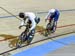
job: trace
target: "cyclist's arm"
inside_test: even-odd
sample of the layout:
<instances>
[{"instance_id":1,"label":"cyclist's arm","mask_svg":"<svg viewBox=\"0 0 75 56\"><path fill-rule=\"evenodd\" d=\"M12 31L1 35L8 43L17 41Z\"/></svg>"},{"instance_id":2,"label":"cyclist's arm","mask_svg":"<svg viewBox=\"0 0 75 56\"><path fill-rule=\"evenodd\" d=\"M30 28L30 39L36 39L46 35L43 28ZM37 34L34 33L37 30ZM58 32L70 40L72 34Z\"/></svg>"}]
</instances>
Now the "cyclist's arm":
<instances>
[{"instance_id":1,"label":"cyclist's arm","mask_svg":"<svg viewBox=\"0 0 75 56\"><path fill-rule=\"evenodd\" d=\"M25 21L23 19L20 24L19 28L20 30L22 26L25 26Z\"/></svg>"},{"instance_id":2,"label":"cyclist's arm","mask_svg":"<svg viewBox=\"0 0 75 56\"><path fill-rule=\"evenodd\" d=\"M24 25L24 21L21 21L21 25L20 23L21 26Z\"/></svg>"},{"instance_id":3,"label":"cyclist's arm","mask_svg":"<svg viewBox=\"0 0 75 56\"><path fill-rule=\"evenodd\" d=\"M49 12L45 18L45 22L46 21L50 19L50 14Z\"/></svg>"},{"instance_id":4,"label":"cyclist's arm","mask_svg":"<svg viewBox=\"0 0 75 56\"><path fill-rule=\"evenodd\" d=\"M25 20L26 22L26 19L22 19L24 20L21 20L20 26L22 26L26 25Z\"/></svg>"}]
</instances>

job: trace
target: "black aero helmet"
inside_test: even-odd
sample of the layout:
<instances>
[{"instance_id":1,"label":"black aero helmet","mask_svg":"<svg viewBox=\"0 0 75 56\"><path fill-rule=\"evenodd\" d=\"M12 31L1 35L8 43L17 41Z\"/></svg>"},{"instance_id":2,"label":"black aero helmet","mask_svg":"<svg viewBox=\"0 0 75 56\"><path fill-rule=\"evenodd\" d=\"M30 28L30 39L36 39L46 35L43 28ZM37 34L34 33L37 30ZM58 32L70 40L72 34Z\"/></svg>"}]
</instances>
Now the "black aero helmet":
<instances>
[{"instance_id":1,"label":"black aero helmet","mask_svg":"<svg viewBox=\"0 0 75 56\"><path fill-rule=\"evenodd\" d=\"M20 18L24 18L24 16L25 16L23 12L20 12L19 15Z\"/></svg>"}]
</instances>

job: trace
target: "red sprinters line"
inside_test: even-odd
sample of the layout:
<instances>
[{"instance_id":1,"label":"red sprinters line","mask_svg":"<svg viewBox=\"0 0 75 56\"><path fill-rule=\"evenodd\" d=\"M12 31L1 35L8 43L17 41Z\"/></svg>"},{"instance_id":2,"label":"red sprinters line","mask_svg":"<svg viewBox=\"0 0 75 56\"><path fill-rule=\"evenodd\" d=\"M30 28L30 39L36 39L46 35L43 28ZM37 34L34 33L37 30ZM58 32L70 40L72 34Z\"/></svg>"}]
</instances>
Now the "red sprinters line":
<instances>
[{"instance_id":1,"label":"red sprinters line","mask_svg":"<svg viewBox=\"0 0 75 56\"><path fill-rule=\"evenodd\" d=\"M75 26L75 24L68 24L70 25L59 26L56 28L62 28L71 26ZM0 40L0 42L3 41L7 41L4 39L2 40ZM10 38L6 40L12 39L13 38ZM40 32L42 31L37 31Z\"/></svg>"},{"instance_id":2,"label":"red sprinters line","mask_svg":"<svg viewBox=\"0 0 75 56\"><path fill-rule=\"evenodd\" d=\"M58 26L57 28L69 27L70 26L75 26L75 24L68 24L70 25Z\"/></svg>"}]
</instances>

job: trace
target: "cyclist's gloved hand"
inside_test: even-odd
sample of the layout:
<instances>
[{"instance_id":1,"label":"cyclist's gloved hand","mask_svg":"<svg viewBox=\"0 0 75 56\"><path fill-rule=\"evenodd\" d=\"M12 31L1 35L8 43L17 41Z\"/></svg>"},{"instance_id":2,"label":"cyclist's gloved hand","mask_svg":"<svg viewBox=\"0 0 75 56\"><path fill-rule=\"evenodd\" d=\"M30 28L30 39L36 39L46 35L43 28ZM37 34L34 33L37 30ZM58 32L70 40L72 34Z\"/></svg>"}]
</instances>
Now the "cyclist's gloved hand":
<instances>
[{"instance_id":1,"label":"cyclist's gloved hand","mask_svg":"<svg viewBox=\"0 0 75 56\"><path fill-rule=\"evenodd\" d=\"M19 28L20 30L22 26L19 26Z\"/></svg>"}]
</instances>

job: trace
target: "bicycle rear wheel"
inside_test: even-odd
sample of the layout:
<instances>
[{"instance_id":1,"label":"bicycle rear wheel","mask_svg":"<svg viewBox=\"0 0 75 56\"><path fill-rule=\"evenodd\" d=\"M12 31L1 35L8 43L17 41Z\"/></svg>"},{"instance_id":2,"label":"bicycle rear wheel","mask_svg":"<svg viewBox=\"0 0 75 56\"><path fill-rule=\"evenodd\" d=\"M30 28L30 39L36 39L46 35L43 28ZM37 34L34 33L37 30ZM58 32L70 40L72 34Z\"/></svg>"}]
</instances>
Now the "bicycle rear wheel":
<instances>
[{"instance_id":1,"label":"bicycle rear wheel","mask_svg":"<svg viewBox=\"0 0 75 56\"><path fill-rule=\"evenodd\" d=\"M34 37L35 36L30 36L27 40L27 44L25 45L29 45L32 41Z\"/></svg>"}]
</instances>

